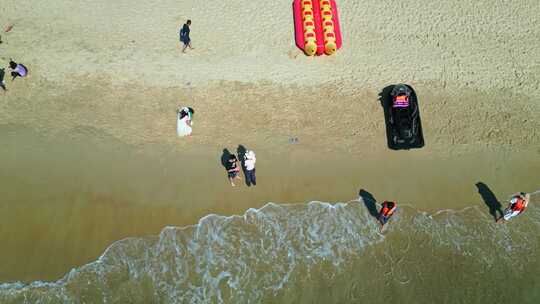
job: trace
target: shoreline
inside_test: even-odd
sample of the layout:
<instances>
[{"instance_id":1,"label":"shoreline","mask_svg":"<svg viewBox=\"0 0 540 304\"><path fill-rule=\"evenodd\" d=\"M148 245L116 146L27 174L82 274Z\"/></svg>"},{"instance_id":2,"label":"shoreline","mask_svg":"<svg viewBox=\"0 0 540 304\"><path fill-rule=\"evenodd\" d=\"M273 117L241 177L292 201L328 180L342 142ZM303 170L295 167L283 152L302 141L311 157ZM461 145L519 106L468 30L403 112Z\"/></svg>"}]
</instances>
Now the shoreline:
<instances>
[{"instance_id":1,"label":"shoreline","mask_svg":"<svg viewBox=\"0 0 540 304\"><path fill-rule=\"evenodd\" d=\"M0 27L13 26L2 37L0 60L4 66L9 58L26 65L30 71L27 77L6 82L8 91L0 91L0 255L0 282L14 281L56 280L73 268L93 261L114 242L129 237L156 235L166 226L190 226L209 214L236 215L269 203L346 202L357 198L361 188L379 201L390 200L427 212L474 207L489 216L489 210L474 184L484 182L503 207L508 196L517 191L536 191L540 184L540 67L537 54L540 47L540 6L538 0L506 1L442 1L420 0L400 4L390 0L338 1L344 46L333 56L307 57L294 44L291 1L172 1L136 2L127 0L59 1L29 1L3 0ZM383 275L381 281L343 280L361 287L373 285L373 296L359 295L371 302L383 300L377 287L391 287L386 275L402 262L415 261L402 271L416 274L425 260L434 274L416 276L418 285L404 285L391 296L412 296L428 282L425 294L449 295L444 273L455 277L456 298L485 291L466 289L482 281L490 295L496 299L500 275L487 273L462 281L471 266L486 266L473 259L465 265L462 258L472 249L497 259L506 257L509 239L537 267L527 269L534 277L539 271L537 257L525 251L538 249L538 209L533 209L535 217L520 219L515 230L483 225L488 219L467 215L479 225L462 230L459 221L452 227L468 250L456 255L435 243L434 247L415 246L420 240L439 240L439 232L448 233L444 221L425 236L392 234L393 242L360 263L375 275ZM420 150L392 151L387 149L384 116L378 95L388 85L407 82L417 93L426 146ZM257 152L257 187L230 187L219 158L224 147L234 152L239 144ZM193 138L176 138L176 107L189 105L195 109ZM195 50L182 55L177 31L188 18L193 21L191 36ZM120 303L125 290L142 293L147 281L118 276ZM304 289L292 284L291 289L311 291L312 298L320 301L320 291L335 290L348 295L347 285L311 285ZM284 259L269 261L267 268L258 268L248 283L291 263ZM356 209L356 224L365 225L364 210ZM343 233L330 234L326 244L338 243ZM301 302L302 296L293 292L285 301ZM394 255L410 250L408 259L393 259ZM377 254L381 256L380 268L370 267ZM312 226L309 216L298 230ZM84 286L73 295L85 299ZM242 246L236 243L230 261L240 257L234 251ZM404 221L404 226L416 232L418 227ZM223 287L226 281L216 277L216 286ZM297 144L288 144L291 137L300 139ZM178 284L168 295L177 296ZM351 277L365 275L360 271L353 271ZM506 292L509 301L520 298ZM322 271L315 281L332 272ZM493 247L493 237L502 239ZM150 294L144 304L156 299Z\"/></svg>"},{"instance_id":2,"label":"shoreline","mask_svg":"<svg viewBox=\"0 0 540 304\"><path fill-rule=\"evenodd\" d=\"M204 146L195 146L180 153L167 144L142 148L122 143L103 136L95 138L82 136L46 138L32 131L24 132L19 130L16 137L1 139L18 154L2 154L3 166L19 174L3 176L2 183L9 186L2 197L7 198L0 221L5 226L1 238L5 244L2 258L5 262L0 281L20 280L25 281L58 279L71 268L93 260L114 241L131 236L155 235L165 226L184 226L193 224L208 214L232 215L241 214L250 208L258 208L268 203L346 202L357 198L360 188L368 191L379 201L387 199L410 205L419 210L433 212L442 208L459 209L472 205L487 209L474 184L478 182L486 183L502 203L518 188L529 191L538 184L534 172L540 172L540 161L530 162L535 151L525 152L507 151L460 154L443 156L416 151L397 153L390 151L361 155L338 153L331 154L314 152L310 147L303 147L302 143L269 149L264 145L250 144L257 154L258 186L249 188L242 184L233 189L228 183L224 169L220 163L220 150ZM27 262L23 266L18 262L22 255ZM527 172L531 175L519 176L519 172ZM23 193L20 189L33 189ZM17 231L16 237L11 233Z\"/></svg>"}]
</instances>

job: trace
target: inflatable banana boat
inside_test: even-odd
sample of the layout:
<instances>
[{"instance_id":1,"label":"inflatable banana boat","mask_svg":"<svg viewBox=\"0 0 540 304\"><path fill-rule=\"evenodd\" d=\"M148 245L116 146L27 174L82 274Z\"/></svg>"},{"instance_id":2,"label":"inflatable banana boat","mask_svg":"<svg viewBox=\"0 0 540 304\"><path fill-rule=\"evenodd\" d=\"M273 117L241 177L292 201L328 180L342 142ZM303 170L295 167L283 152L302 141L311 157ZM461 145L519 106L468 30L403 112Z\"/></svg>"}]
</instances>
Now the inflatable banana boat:
<instances>
[{"instance_id":1,"label":"inflatable banana boat","mask_svg":"<svg viewBox=\"0 0 540 304\"><path fill-rule=\"evenodd\" d=\"M295 30L295 35L296 45L301 49L309 56L326 54L329 55L334 54L337 50L341 48L342 42L337 6L334 0L293 0L293 11Z\"/></svg>"}]
</instances>

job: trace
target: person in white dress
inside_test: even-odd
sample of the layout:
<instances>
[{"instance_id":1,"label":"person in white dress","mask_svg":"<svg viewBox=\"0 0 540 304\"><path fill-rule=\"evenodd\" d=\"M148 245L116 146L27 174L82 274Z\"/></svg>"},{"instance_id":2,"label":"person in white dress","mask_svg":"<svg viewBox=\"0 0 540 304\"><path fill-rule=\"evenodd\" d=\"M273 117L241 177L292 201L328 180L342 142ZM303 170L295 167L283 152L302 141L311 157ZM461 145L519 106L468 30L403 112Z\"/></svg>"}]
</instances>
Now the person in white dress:
<instances>
[{"instance_id":1,"label":"person in white dress","mask_svg":"<svg viewBox=\"0 0 540 304\"><path fill-rule=\"evenodd\" d=\"M183 107L180 109L178 109L177 114L177 134L179 137L190 136L192 132L193 119L194 111L192 108L188 107Z\"/></svg>"}]
</instances>

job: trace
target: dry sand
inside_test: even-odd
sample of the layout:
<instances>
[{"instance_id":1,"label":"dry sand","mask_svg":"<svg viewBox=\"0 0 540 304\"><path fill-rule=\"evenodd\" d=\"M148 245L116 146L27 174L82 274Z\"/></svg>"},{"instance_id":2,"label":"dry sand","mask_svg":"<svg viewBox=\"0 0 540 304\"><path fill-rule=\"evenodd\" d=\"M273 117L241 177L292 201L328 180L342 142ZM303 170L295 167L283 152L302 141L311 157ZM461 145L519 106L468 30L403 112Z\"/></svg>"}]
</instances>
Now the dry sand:
<instances>
[{"instance_id":1,"label":"dry sand","mask_svg":"<svg viewBox=\"0 0 540 304\"><path fill-rule=\"evenodd\" d=\"M333 57L307 58L294 46L291 1L146 1L25 1L3 0L0 26L14 24L10 33L1 33L0 56L6 66L9 56L29 67L30 77L7 82L8 92L0 92L0 121L3 137L1 176L9 191L0 192L1 227L2 258L8 265L0 270L0 280L56 278L69 268L95 259L110 242L125 236L156 233L165 225L187 225L209 212L234 213L269 202L340 201L354 199L360 187L366 189L380 199L393 198L427 210L461 207L471 203L482 204L473 183L485 181L501 199L517 190L534 191L540 183L540 41L540 4L536 1L399 1L339 1L344 47ZM420 150L395 152L387 150L382 109L377 94L387 85L401 82L413 84L419 97L426 147ZM234 148L241 143L258 152L260 186L255 191L229 188L217 159L224 147ZM196 109L194 136L188 139L175 138L175 112L177 105L191 105ZM193 21L191 37L195 48L182 55L176 32L188 17ZM288 145L288 137L299 137L299 145ZM180 170L186 170L191 178L182 180ZM176 200L189 191L189 200Z\"/></svg>"}]
</instances>

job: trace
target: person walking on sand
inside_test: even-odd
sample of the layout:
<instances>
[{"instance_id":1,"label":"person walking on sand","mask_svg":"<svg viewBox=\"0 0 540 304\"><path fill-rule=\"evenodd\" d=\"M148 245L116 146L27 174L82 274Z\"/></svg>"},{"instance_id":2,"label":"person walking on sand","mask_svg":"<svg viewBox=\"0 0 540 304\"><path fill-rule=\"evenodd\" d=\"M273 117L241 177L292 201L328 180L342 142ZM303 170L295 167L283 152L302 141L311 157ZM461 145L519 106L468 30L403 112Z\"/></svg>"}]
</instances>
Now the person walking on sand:
<instances>
[{"instance_id":1,"label":"person walking on sand","mask_svg":"<svg viewBox=\"0 0 540 304\"><path fill-rule=\"evenodd\" d=\"M183 108L177 110L177 134L179 137L190 136L192 132L193 119L194 111L191 107L181 107Z\"/></svg>"},{"instance_id":2,"label":"person walking on sand","mask_svg":"<svg viewBox=\"0 0 540 304\"><path fill-rule=\"evenodd\" d=\"M250 150L245 153L244 160L245 172L246 178L246 182L247 186L251 186L251 185L255 186L256 184L255 168L256 158L254 151Z\"/></svg>"},{"instance_id":3,"label":"person walking on sand","mask_svg":"<svg viewBox=\"0 0 540 304\"><path fill-rule=\"evenodd\" d=\"M28 70L24 65L19 63L19 64L10 59L9 65L12 70L11 74L12 78L12 82L17 77L23 77L27 76L28 72Z\"/></svg>"},{"instance_id":4,"label":"person walking on sand","mask_svg":"<svg viewBox=\"0 0 540 304\"><path fill-rule=\"evenodd\" d=\"M522 213L526 208L528 204L531 195L523 192L520 192L520 193L513 195L511 199L510 200L508 207L504 210L504 215L497 220L498 223L501 219L504 219L504 221L508 221L512 218Z\"/></svg>"},{"instance_id":5,"label":"person walking on sand","mask_svg":"<svg viewBox=\"0 0 540 304\"><path fill-rule=\"evenodd\" d=\"M382 230L384 226L388 221L393 214L397 207L397 206L394 202L388 201L384 201L382 205L382 207L379 213L379 217L378 219L381 225L381 230Z\"/></svg>"},{"instance_id":6,"label":"person walking on sand","mask_svg":"<svg viewBox=\"0 0 540 304\"><path fill-rule=\"evenodd\" d=\"M183 26L179 33L179 36L180 40L184 45L182 51L184 54L187 47L188 47L191 49L193 49L192 45L191 47L190 30L191 20L187 20L187 21Z\"/></svg>"},{"instance_id":7,"label":"person walking on sand","mask_svg":"<svg viewBox=\"0 0 540 304\"><path fill-rule=\"evenodd\" d=\"M240 179L239 172L240 172L240 168L238 165L238 161L237 157L233 154L230 154L229 158L227 162L226 167L228 175L228 178L231 184L231 186L235 187L234 180L236 178Z\"/></svg>"}]
</instances>

